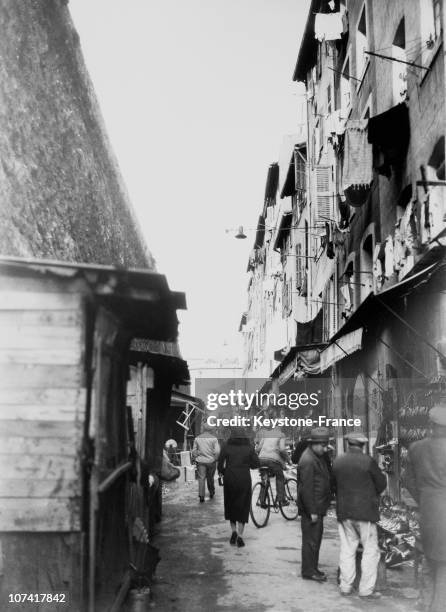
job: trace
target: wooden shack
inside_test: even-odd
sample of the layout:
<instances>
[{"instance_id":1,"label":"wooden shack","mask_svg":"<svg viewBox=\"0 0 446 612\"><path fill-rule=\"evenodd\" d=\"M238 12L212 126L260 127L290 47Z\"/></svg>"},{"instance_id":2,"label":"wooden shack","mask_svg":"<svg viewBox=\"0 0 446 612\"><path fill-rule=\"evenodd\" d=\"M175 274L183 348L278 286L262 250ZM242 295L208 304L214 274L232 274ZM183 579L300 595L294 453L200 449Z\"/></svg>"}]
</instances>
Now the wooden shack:
<instances>
[{"instance_id":1,"label":"wooden shack","mask_svg":"<svg viewBox=\"0 0 446 612\"><path fill-rule=\"evenodd\" d=\"M135 338L174 343L177 336L177 309L185 308L184 294L171 292L164 276L154 272L48 261L0 258L0 538L2 566L2 601L7 602L7 593L64 592L70 601L69 610L109 610L126 583L132 556L132 519L129 494L135 459L132 450L128 403L130 367L145 368L149 351L141 352L144 359L136 360L130 345ZM186 365L179 356L154 355L151 361L150 385L145 378L146 402L141 407L141 421L135 425L140 439L138 450L156 471L163 443L157 428L166 418L172 386L184 382L188 374ZM39 604L38 610L55 609L51 605Z\"/></svg>"}]
</instances>

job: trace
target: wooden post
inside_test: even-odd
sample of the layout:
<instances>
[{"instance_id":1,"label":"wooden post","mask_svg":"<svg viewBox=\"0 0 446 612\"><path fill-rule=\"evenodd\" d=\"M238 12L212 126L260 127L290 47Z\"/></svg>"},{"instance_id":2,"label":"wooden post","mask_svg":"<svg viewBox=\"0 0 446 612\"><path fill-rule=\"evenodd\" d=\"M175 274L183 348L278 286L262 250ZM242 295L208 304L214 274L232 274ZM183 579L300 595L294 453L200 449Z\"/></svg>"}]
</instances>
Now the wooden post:
<instances>
[{"instance_id":1,"label":"wooden post","mask_svg":"<svg viewBox=\"0 0 446 612\"><path fill-rule=\"evenodd\" d=\"M142 418L141 425L141 458L146 460L146 439L147 417L147 388L148 382L147 369L148 371L147 365L143 365L141 372L141 413Z\"/></svg>"},{"instance_id":2,"label":"wooden post","mask_svg":"<svg viewBox=\"0 0 446 612\"><path fill-rule=\"evenodd\" d=\"M89 578L88 601L88 612L95 612L95 586L96 564L96 529L98 502L99 470L99 436L101 404L101 397L102 355L102 338L99 337L97 343L95 376L96 380L95 391L95 413L94 417L95 429L95 441L94 458L91 472L90 483L90 509L89 532Z\"/></svg>"},{"instance_id":3,"label":"wooden post","mask_svg":"<svg viewBox=\"0 0 446 612\"><path fill-rule=\"evenodd\" d=\"M187 449L187 437L188 429L185 428L184 430L183 439L183 450L186 451ZM190 404L186 403L186 411L189 412L189 405Z\"/></svg>"},{"instance_id":4,"label":"wooden post","mask_svg":"<svg viewBox=\"0 0 446 612\"><path fill-rule=\"evenodd\" d=\"M142 450L143 452L143 413L142 390L142 365L140 362L137 364L136 375L135 394L137 413L137 451L140 457L143 457Z\"/></svg>"}]
</instances>

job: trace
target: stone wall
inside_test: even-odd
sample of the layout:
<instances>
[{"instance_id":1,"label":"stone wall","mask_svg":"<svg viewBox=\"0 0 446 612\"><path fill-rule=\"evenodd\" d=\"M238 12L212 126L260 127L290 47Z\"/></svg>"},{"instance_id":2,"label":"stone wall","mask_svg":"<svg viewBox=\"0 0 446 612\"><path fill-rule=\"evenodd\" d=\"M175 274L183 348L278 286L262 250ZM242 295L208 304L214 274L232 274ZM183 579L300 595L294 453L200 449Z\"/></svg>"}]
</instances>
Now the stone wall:
<instances>
[{"instance_id":1,"label":"stone wall","mask_svg":"<svg viewBox=\"0 0 446 612\"><path fill-rule=\"evenodd\" d=\"M74 28L65 0L0 0L0 214L0 254L6 255L153 268L154 262L144 242L107 137L95 95L81 54L78 35Z\"/></svg>"}]
</instances>

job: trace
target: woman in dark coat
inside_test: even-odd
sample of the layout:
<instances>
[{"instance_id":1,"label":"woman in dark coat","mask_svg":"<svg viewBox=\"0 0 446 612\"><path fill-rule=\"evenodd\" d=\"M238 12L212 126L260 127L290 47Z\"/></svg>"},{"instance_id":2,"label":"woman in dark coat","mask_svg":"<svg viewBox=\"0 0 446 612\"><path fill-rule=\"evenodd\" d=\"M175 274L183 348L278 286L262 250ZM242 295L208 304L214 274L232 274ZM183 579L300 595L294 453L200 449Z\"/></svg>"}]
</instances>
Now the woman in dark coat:
<instances>
[{"instance_id":1,"label":"woman in dark coat","mask_svg":"<svg viewBox=\"0 0 446 612\"><path fill-rule=\"evenodd\" d=\"M248 520L251 501L251 492L252 486L250 469L259 468L259 459L252 445L243 428L233 428L229 438L220 454L218 464L218 473L224 476L224 499L225 519L230 522L232 532L230 543L242 548L245 544L242 538L244 527Z\"/></svg>"}]
</instances>

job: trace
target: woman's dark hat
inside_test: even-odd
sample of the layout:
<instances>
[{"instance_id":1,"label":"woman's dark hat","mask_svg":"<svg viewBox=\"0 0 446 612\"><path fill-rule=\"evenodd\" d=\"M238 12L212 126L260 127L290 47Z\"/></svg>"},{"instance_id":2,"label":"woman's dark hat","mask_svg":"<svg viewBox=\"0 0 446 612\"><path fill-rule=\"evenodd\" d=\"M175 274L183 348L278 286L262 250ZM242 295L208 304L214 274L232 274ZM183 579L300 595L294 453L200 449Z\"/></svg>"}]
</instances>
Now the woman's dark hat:
<instances>
[{"instance_id":1,"label":"woman's dark hat","mask_svg":"<svg viewBox=\"0 0 446 612\"><path fill-rule=\"evenodd\" d=\"M228 436L232 439L241 438L248 438L249 436L247 431L245 427L241 426L231 426L230 429L230 436Z\"/></svg>"}]
</instances>

